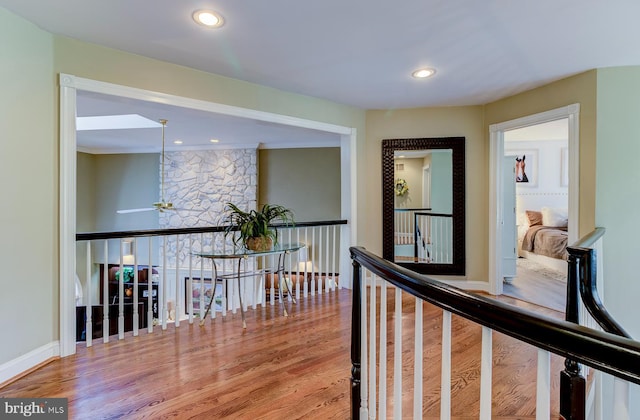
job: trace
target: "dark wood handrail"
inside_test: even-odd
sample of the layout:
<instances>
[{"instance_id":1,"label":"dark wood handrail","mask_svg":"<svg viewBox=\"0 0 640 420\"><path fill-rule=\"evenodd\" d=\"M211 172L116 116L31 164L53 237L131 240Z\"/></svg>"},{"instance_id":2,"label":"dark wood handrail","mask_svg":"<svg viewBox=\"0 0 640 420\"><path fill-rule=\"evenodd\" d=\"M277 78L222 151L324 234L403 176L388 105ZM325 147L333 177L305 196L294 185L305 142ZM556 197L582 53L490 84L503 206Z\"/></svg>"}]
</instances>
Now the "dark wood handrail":
<instances>
[{"instance_id":1,"label":"dark wood handrail","mask_svg":"<svg viewBox=\"0 0 640 420\"><path fill-rule=\"evenodd\" d=\"M410 294L450 312L537 347L568 358L640 385L640 343L624 337L591 329L569 322L555 319L474 294L440 282L427 276L419 274L380 258L360 247L351 247L350 252L354 262ZM354 271L354 283L360 280L358 266ZM357 354L356 350L352 348L352 355Z\"/></svg>"},{"instance_id":2,"label":"dark wood handrail","mask_svg":"<svg viewBox=\"0 0 640 420\"><path fill-rule=\"evenodd\" d=\"M602 302L597 289L597 253L595 249L591 248L605 233L605 228L597 228L577 242L573 245L566 248L569 255L569 274L568 279L569 283L579 287L579 292L583 303L591 315L604 331L614 334L629 338L632 338L624 329L609 313Z\"/></svg>"},{"instance_id":3,"label":"dark wood handrail","mask_svg":"<svg viewBox=\"0 0 640 420\"><path fill-rule=\"evenodd\" d=\"M158 236L179 235L218 232L225 232L226 226L214 226L164 229L137 230L123 231L93 232L76 233L76 241L100 240L139 237ZM272 227L279 228L290 228L309 227L347 224L348 220L330 220L327 221L295 222L295 225L279 224L273 224Z\"/></svg>"}]
</instances>

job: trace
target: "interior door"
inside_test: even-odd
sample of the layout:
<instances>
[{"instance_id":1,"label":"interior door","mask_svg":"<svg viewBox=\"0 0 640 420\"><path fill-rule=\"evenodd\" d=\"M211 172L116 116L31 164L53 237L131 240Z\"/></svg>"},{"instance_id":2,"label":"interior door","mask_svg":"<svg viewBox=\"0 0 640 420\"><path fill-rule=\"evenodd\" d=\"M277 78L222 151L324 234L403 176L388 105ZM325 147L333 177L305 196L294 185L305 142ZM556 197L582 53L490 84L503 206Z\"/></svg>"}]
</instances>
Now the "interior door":
<instances>
[{"instance_id":1,"label":"interior door","mask_svg":"<svg viewBox=\"0 0 640 420\"><path fill-rule=\"evenodd\" d=\"M502 258L503 262L502 267L503 272L502 274L505 282L511 282L516 275L516 269L517 251L516 253L517 241L516 210L516 199L515 160L516 156L505 156L503 162L503 197L502 244Z\"/></svg>"}]
</instances>

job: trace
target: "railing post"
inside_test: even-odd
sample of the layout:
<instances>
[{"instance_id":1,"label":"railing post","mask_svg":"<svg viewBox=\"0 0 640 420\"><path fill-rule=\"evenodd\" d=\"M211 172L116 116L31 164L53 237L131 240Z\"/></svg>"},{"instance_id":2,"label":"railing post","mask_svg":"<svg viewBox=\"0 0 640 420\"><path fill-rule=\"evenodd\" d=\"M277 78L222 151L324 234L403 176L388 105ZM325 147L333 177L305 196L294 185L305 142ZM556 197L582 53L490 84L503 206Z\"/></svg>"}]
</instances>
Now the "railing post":
<instances>
[{"instance_id":1,"label":"railing post","mask_svg":"<svg viewBox=\"0 0 640 420\"><path fill-rule=\"evenodd\" d=\"M351 344L351 358L352 362L351 377L351 419L358 420L360 416L361 390L361 292L361 267L359 263L354 260L352 263L353 267L352 311Z\"/></svg>"},{"instance_id":2,"label":"railing post","mask_svg":"<svg viewBox=\"0 0 640 420\"><path fill-rule=\"evenodd\" d=\"M585 416L585 406L586 402L585 395L586 383L585 379L581 374L579 364L573 360L567 358L565 361L565 370L561 372L560 383L560 418L566 420L584 420ZM581 268L580 264L581 260L579 256L570 249L568 249L569 254L568 259L567 294L565 316L565 320L579 325L578 301L579 303L579 276Z\"/></svg>"}]
</instances>

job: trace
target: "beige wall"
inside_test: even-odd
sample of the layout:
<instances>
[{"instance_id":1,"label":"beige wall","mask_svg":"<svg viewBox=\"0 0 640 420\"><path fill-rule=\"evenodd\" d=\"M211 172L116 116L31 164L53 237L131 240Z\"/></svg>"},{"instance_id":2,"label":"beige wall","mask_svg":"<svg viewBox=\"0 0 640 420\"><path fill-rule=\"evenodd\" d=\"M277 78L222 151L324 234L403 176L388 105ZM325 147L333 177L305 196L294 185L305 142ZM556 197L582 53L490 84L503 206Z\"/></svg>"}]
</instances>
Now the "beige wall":
<instances>
[{"instance_id":1,"label":"beige wall","mask_svg":"<svg viewBox=\"0 0 640 420\"><path fill-rule=\"evenodd\" d=\"M0 231L3 237L0 255L0 334L4 343L0 346L0 365L36 349L49 345L58 339L58 227L58 182L56 120L57 113L54 107L53 37L0 7L0 37L2 44L0 55L0 171L2 182L2 204L0 208Z\"/></svg>"},{"instance_id":2,"label":"beige wall","mask_svg":"<svg viewBox=\"0 0 640 420\"><path fill-rule=\"evenodd\" d=\"M341 180L340 153L340 148L305 148L301 149L268 149L259 151L259 174L258 183L259 189L258 202L259 206L266 203L283 205L293 210L296 221L340 220L341 216L340 185Z\"/></svg>"},{"instance_id":3,"label":"beige wall","mask_svg":"<svg viewBox=\"0 0 640 420\"><path fill-rule=\"evenodd\" d=\"M489 104L485 105L485 120L484 131L487 157L489 152L489 125L495 124L546 111L576 103L580 104L579 142L580 146L580 204L579 237L588 233L595 227L595 204L596 138L596 80L597 72L594 70L583 73Z\"/></svg>"},{"instance_id":4,"label":"beige wall","mask_svg":"<svg viewBox=\"0 0 640 420\"><path fill-rule=\"evenodd\" d=\"M466 276L468 280L487 281L488 261L487 245L488 241L487 223L488 219L488 186L487 182L488 172L488 149L485 145L485 139L483 125L483 108L479 106L463 107L422 108L398 110L375 110L367 111L366 141L364 153L359 157L366 168L364 176L358 184L365 193L357 205L367 209L366 224L369 228L359 234L360 243L376 254L382 255L382 200L381 143L382 139L465 136L466 140L466 248L467 261Z\"/></svg>"}]
</instances>

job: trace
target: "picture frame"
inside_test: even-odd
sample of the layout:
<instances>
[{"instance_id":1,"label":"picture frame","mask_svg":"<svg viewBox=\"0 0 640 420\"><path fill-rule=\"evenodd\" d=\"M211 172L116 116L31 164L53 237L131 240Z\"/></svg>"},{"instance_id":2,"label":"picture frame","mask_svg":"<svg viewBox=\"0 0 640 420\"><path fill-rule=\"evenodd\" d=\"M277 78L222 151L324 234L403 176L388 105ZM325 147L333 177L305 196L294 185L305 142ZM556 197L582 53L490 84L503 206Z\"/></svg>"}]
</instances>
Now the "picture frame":
<instances>
[{"instance_id":1,"label":"picture frame","mask_svg":"<svg viewBox=\"0 0 640 420\"><path fill-rule=\"evenodd\" d=\"M203 294L202 307L202 311L205 310L212 298L215 299L211 309L213 311L220 312L223 310L222 303L223 296L222 283L217 283L214 292L211 278L205 278L201 280L199 277L192 277L192 282L191 295L193 302L193 309L195 317L200 315L201 304L200 297ZM188 287L189 277L185 277L185 313L190 314L189 310ZM205 291L201 294L201 290Z\"/></svg>"},{"instance_id":2,"label":"picture frame","mask_svg":"<svg viewBox=\"0 0 640 420\"><path fill-rule=\"evenodd\" d=\"M569 187L569 154L568 147L562 147L561 150L561 163L560 168L561 166L560 177L561 175L560 184L563 187Z\"/></svg>"},{"instance_id":3,"label":"picture frame","mask_svg":"<svg viewBox=\"0 0 640 420\"><path fill-rule=\"evenodd\" d=\"M516 155L516 161L514 162L516 173L516 186L527 187L538 187L539 169L539 163L538 158L539 154L537 149L515 149L513 150L509 150L504 153L507 155Z\"/></svg>"}]
</instances>

